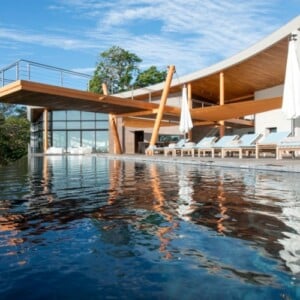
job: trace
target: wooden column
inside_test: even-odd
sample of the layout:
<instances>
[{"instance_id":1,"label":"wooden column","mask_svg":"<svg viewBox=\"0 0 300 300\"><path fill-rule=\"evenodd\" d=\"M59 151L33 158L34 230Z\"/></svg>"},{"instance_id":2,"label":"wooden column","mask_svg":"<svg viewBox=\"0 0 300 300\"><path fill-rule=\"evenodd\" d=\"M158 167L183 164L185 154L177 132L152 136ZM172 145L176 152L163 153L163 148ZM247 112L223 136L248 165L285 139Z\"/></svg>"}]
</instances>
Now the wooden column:
<instances>
[{"instance_id":1,"label":"wooden column","mask_svg":"<svg viewBox=\"0 0 300 300\"><path fill-rule=\"evenodd\" d=\"M164 88L162 94L155 122L151 138L149 146L150 149L153 148L157 140L158 135L160 127L160 125L163 115L164 109L167 99L172 79L173 74L175 71L175 65L170 65L169 68ZM151 152L147 153L145 154L149 154Z\"/></svg>"},{"instance_id":2,"label":"wooden column","mask_svg":"<svg viewBox=\"0 0 300 300\"><path fill-rule=\"evenodd\" d=\"M105 83L102 83L102 89L103 95L108 95L108 91L107 86Z\"/></svg>"},{"instance_id":3,"label":"wooden column","mask_svg":"<svg viewBox=\"0 0 300 300\"><path fill-rule=\"evenodd\" d=\"M224 105L225 101L225 97L224 82L224 74L222 71L220 74L219 86L220 84L220 97L219 95L220 106ZM220 127L219 129L219 133L220 137L223 137L225 133L225 124L224 120L220 121L219 122Z\"/></svg>"},{"instance_id":4,"label":"wooden column","mask_svg":"<svg viewBox=\"0 0 300 300\"><path fill-rule=\"evenodd\" d=\"M114 154L122 154L122 150L119 138L117 125L117 121L115 115L111 114L109 114L109 119L110 127L112 132L114 144Z\"/></svg>"},{"instance_id":5,"label":"wooden column","mask_svg":"<svg viewBox=\"0 0 300 300\"><path fill-rule=\"evenodd\" d=\"M117 121L115 115L111 114L109 114L109 123L113 138L113 143L114 143L113 147L114 147L113 153L116 154L122 154L122 150L119 138L117 125ZM108 91L107 86L104 82L102 85L102 90L104 95L108 95Z\"/></svg>"},{"instance_id":6,"label":"wooden column","mask_svg":"<svg viewBox=\"0 0 300 300\"><path fill-rule=\"evenodd\" d=\"M45 154L48 148L49 148L48 141L48 111L47 109L44 109L43 116L43 122L44 120L43 124L44 126L43 135L43 151Z\"/></svg>"},{"instance_id":7,"label":"wooden column","mask_svg":"<svg viewBox=\"0 0 300 300\"><path fill-rule=\"evenodd\" d=\"M191 111L192 108L192 87L191 83L188 83L187 85L188 101L188 106ZM188 135L189 142L190 141L192 141L192 130L189 130Z\"/></svg>"}]
</instances>

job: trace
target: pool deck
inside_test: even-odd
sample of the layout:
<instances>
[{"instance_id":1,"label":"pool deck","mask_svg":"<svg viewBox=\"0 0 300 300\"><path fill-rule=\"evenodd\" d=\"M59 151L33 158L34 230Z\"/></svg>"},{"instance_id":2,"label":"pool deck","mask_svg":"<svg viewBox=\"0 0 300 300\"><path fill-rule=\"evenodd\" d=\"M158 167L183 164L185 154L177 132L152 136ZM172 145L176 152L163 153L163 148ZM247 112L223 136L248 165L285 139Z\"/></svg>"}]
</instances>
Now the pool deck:
<instances>
[{"instance_id":1,"label":"pool deck","mask_svg":"<svg viewBox=\"0 0 300 300\"><path fill-rule=\"evenodd\" d=\"M129 161L127 160L142 162L171 163L203 166L220 167L245 169L252 170L272 171L279 172L285 172L300 173L300 159L294 159L288 158L277 160L274 158L261 158L257 159L253 158L245 158L241 159L232 157L228 158L210 157L196 157L186 156L182 157L178 156L176 157L160 155L149 156L142 154L120 154L120 155L105 153L97 154L84 154L84 156L90 156L103 157L114 160L115 159ZM62 154L52 154L32 153L31 156L59 156ZM63 156L79 156L81 155L75 154L63 154Z\"/></svg>"},{"instance_id":2,"label":"pool deck","mask_svg":"<svg viewBox=\"0 0 300 300\"><path fill-rule=\"evenodd\" d=\"M140 154L124 154L120 155L108 154L97 154L97 156L104 156L110 159L131 160L145 162L173 163L183 164L187 164L203 166L210 166L232 168L239 168L244 169L255 170L287 172L291 172L300 173L300 160L287 158L286 159L278 160L271 158L262 158L258 159L252 158L245 158L241 159L235 158L224 158L198 157L178 157L166 156L160 155L148 156Z\"/></svg>"}]
</instances>

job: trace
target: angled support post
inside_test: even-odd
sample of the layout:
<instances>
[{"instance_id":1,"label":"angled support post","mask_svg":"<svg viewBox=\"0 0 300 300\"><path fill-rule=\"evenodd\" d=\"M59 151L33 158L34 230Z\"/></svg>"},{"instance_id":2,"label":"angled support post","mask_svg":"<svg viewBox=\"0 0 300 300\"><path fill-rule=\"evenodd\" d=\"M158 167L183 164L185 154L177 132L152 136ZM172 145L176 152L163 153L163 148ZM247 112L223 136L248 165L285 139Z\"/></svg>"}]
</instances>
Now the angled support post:
<instances>
[{"instance_id":1,"label":"angled support post","mask_svg":"<svg viewBox=\"0 0 300 300\"><path fill-rule=\"evenodd\" d=\"M222 71L219 76L220 94L220 102L220 106L224 105L225 101L225 96L224 79L224 74ZM219 132L220 137L223 137L225 133L225 124L224 120L220 120L219 123L220 127Z\"/></svg>"},{"instance_id":2,"label":"angled support post","mask_svg":"<svg viewBox=\"0 0 300 300\"><path fill-rule=\"evenodd\" d=\"M48 130L49 132L48 123L48 109L44 109L43 113L44 117L43 115L44 123L43 130L44 128L43 137L43 152L46 153L49 147L48 142Z\"/></svg>"},{"instance_id":3,"label":"angled support post","mask_svg":"<svg viewBox=\"0 0 300 300\"><path fill-rule=\"evenodd\" d=\"M146 150L146 154L149 155L153 155L153 149L157 140L158 135L160 127L160 125L163 115L164 109L167 99L173 75L175 71L175 65L170 65L169 68L164 88L162 94L155 122L151 138L149 146Z\"/></svg>"},{"instance_id":4,"label":"angled support post","mask_svg":"<svg viewBox=\"0 0 300 300\"><path fill-rule=\"evenodd\" d=\"M122 154L122 150L118 133L117 124L115 115L111 114L109 114L109 122L111 131L113 136L114 150L114 154ZM102 83L102 87L103 93L104 95L108 95L108 91L107 86L105 83Z\"/></svg>"}]
</instances>

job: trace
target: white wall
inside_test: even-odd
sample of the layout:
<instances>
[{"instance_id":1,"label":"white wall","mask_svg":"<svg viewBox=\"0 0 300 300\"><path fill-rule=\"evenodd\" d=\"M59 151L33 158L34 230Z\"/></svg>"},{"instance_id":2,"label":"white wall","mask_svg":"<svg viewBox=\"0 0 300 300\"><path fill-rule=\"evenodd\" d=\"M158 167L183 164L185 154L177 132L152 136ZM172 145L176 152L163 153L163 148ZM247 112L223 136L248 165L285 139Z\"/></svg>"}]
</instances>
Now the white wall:
<instances>
[{"instance_id":1,"label":"white wall","mask_svg":"<svg viewBox=\"0 0 300 300\"><path fill-rule=\"evenodd\" d=\"M181 103L181 99L182 97L181 93L171 93L173 94L169 94L166 103L166 105L171 106L180 107ZM151 102L159 104L160 103L161 97L160 96L158 97L153 97L151 100Z\"/></svg>"},{"instance_id":2,"label":"white wall","mask_svg":"<svg viewBox=\"0 0 300 300\"><path fill-rule=\"evenodd\" d=\"M277 132L284 131L291 131L291 120L288 120L284 114L282 113L281 109L276 109L268 112L260 113L255 115L255 132L264 134L268 133L268 128L277 128ZM264 99L281 96L283 95L283 85L273 87L255 92L255 100L259 101L259 99Z\"/></svg>"}]
</instances>

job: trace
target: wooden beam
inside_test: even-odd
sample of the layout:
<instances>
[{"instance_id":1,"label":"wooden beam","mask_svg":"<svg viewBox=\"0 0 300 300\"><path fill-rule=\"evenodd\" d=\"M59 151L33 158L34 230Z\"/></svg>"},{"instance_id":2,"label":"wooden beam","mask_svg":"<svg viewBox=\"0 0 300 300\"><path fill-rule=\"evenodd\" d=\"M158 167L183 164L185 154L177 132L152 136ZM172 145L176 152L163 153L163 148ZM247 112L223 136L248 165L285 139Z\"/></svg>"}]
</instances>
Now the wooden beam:
<instances>
[{"instance_id":1,"label":"wooden beam","mask_svg":"<svg viewBox=\"0 0 300 300\"><path fill-rule=\"evenodd\" d=\"M253 94L249 94L247 95L231 99L227 99L226 102L226 103L230 103L243 101L248 100L254 100L254 96Z\"/></svg>"},{"instance_id":2,"label":"wooden beam","mask_svg":"<svg viewBox=\"0 0 300 300\"><path fill-rule=\"evenodd\" d=\"M206 126L213 125L217 125L217 123L212 121L195 121L197 122L193 122L193 126Z\"/></svg>"},{"instance_id":3,"label":"wooden beam","mask_svg":"<svg viewBox=\"0 0 300 300\"><path fill-rule=\"evenodd\" d=\"M164 109L167 99L171 83L173 75L173 74L175 71L175 66L171 65L169 68L165 84L162 94L158 111L153 130L149 146L150 148L154 146L156 142L158 135L160 127L160 125L164 111Z\"/></svg>"},{"instance_id":4,"label":"wooden beam","mask_svg":"<svg viewBox=\"0 0 300 300\"><path fill-rule=\"evenodd\" d=\"M252 127L254 126L254 122L253 120L239 119L229 119L227 120L226 121L226 122L239 125L243 125L247 126Z\"/></svg>"},{"instance_id":5,"label":"wooden beam","mask_svg":"<svg viewBox=\"0 0 300 300\"><path fill-rule=\"evenodd\" d=\"M220 72L219 77L220 94L219 98L220 97L219 101L220 101L219 105L222 106L225 104L225 96L224 79L224 73L222 72ZM224 120L220 120L219 122L220 126L219 129L219 133L220 137L223 137L225 133L225 124Z\"/></svg>"},{"instance_id":6,"label":"wooden beam","mask_svg":"<svg viewBox=\"0 0 300 300\"><path fill-rule=\"evenodd\" d=\"M198 120L213 121L217 121L238 118L245 116L281 108L282 104L282 97L274 97L276 98L261 99L257 99L253 101L247 101L235 103L226 104L222 106L217 105L203 108L194 108L191 112L192 118Z\"/></svg>"},{"instance_id":7,"label":"wooden beam","mask_svg":"<svg viewBox=\"0 0 300 300\"><path fill-rule=\"evenodd\" d=\"M138 118L125 117L124 119L123 117L123 124L125 127L144 128L153 128L154 124L155 124L155 120ZM178 122L165 121L161 121L160 126L163 127L178 126Z\"/></svg>"},{"instance_id":8,"label":"wooden beam","mask_svg":"<svg viewBox=\"0 0 300 300\"><path fill-rule=\"evenodd\" d=\"M109 114L109 122L112 133L114 144L114 154L122 154L122 148L121 146L119 137L118 132L117 124L115 116L111 114Z\"/></svg>"},{"instance_id":9,"label":"wooden beam","mask_svg":"<svg viewBox=\"0 0 300 300\"><path fill-rule=\"evenodd\" d=\"M44 124L43 137L43 149L44 153L46 153L49 147L48 142L48 130L49 132L48 123L48 110L46 109L44 109L43 116L43 121L44 119L43 126Z\"/></svg>"},{"instance_id":10,"label":"wooden beam","mask_svg":"<svg viewBox=\"0 0 300 300\"><path fill-rule=\"evenodd\" d=\"M135 117L142 116L151 115L157 113L157 109L152 109L154 110L147 110L138 112L126 113L122 114L118 114L118 117Z\"/></svg>"},{"instance_id":11,"label":"wooden beam","mask_svg":"<svg viewBox=\"0 0 300 300\"><path fill-rule=\"evenodd\" d=\"M104 95L108 95L109 94L108 91L107 85L104 83L102 83L102 91Z\"/></svg>"}]
</instances>

